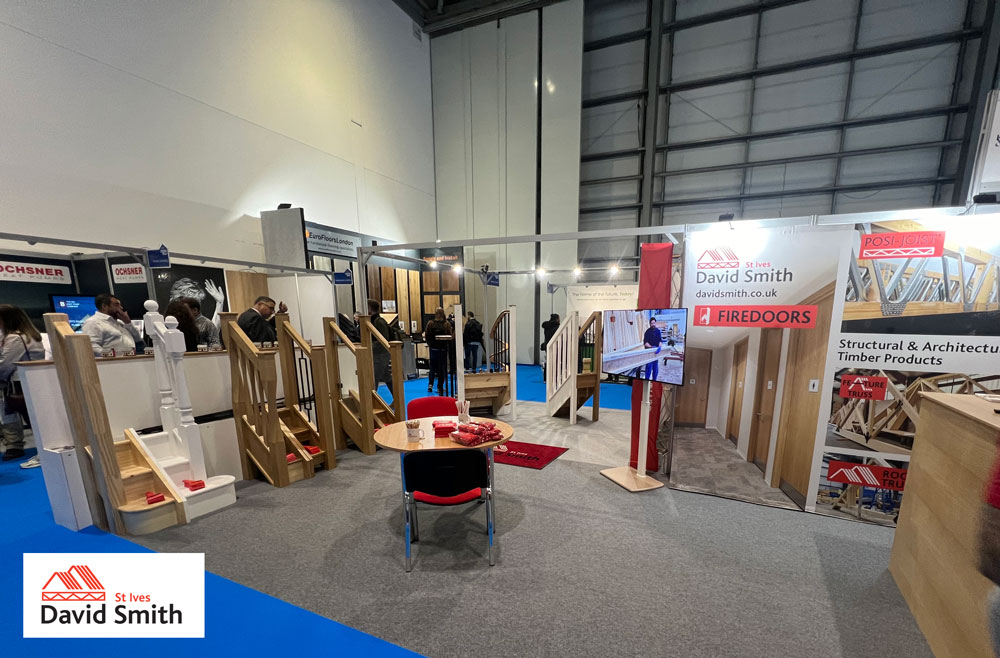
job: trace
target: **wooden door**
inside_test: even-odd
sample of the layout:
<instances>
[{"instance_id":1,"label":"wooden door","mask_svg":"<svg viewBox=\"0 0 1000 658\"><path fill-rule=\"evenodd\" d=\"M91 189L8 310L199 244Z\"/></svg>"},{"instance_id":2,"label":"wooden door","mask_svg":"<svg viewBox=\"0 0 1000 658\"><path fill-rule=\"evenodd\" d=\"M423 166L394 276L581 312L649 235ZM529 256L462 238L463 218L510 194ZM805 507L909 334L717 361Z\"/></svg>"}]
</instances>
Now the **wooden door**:
<instances>
[{"instance_id":1,"label":"wooden door","mask_svg":"<svg viewBox=\"0 0 1000 658\"><path fill-rule=\"evenodd\" d=\"M818 416L822 403L820 390L826 362L829 332L832 316L834 288L833 283L799 303L818 306L816 329L791 329L782 398L778 437L771 486L779 487L800 506L804 508L816 438Z\"/></svg>"},{"instance_id":2,"label":"wooden door","mask_svg":"<svg viewBox=\"0 0 1000 658\"><path fill-rule=\"evenodd\" d=\"M738 437L740 429L745 381L747 355L749 336L735 345L732 366L732 373L729 408L726 431L726 437L735 444L738 443Z\"/></svg>"},{"instance_id":3,"label":"wooden door","mask_svg":"<svg viewBox=\"0 0 1000 658\"><path fill-rule=\"evenodd\" d=\"M675 424L685 426L704 427L706 423L708 398L711 370L712 351L707 349L687 348L685 355L685 365L684 386L677 387L677 405L675 413Z\"/></svg>"},{"instance_id":4,"label":"wooden door","mask_svg":"<svg viewBox=\"0 0 1000 658\"><path fill-rule=\"evenodd\" d=\"M750 444L747 455L748 460L754 463L762 471L766 470L771 432L773 427L773 414L777 388L777 379L780 362L783 330L776 328L762 329L761 334L755 393L754 414L751 427Z\"/></svg>"}]
</instances>

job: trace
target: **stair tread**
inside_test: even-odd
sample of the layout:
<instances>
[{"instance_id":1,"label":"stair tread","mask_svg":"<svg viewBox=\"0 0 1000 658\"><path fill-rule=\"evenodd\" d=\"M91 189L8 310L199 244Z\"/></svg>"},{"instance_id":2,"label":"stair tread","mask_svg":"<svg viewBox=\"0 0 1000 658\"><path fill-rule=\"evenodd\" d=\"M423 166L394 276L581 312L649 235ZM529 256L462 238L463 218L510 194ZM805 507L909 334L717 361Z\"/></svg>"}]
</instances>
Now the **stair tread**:
<instances>
[{"instance_id":1,"label":"stair tread","mask_svg":"<svg viewBox=\"0 0 1000 658\"><path fill-rule=\"evenodd\" d=\"M147 504L144 499L135 501L129 502L119 507L119 511L127 512L148 510L174 503L174 499L165 495L164 500L153 504Z\"/></svg>"},{"instance_id":2,"label":"stair tread","mask_svg":"<svg viewBox=\"0 0 1000 658\"><path fill-rule=\"evenodd\" d=\"M189 463L189 460L183 457L175 456L157 460L158 464L163 468Z\"/></svg>"},{"instance_id":3,"label":"stair tread","mask_svg":"<svg viewBox=\"0 0 1000 658\"><path fill-rule=\"evenodd\" d=\"M121 475L122 479L126 479L152 472L151 469L145 466L139 465L134 465L121 468Z\"/></svg>"}]
</instances>

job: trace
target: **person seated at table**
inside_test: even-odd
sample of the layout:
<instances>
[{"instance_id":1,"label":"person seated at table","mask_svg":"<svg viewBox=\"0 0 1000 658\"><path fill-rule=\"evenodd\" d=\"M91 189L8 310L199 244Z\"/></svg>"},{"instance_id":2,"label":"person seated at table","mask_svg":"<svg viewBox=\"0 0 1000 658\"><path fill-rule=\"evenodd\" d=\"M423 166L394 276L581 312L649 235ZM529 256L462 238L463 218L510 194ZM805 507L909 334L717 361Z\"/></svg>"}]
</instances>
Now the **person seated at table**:
<instances>
[{"instance_id":1,"label":"person seated at table","mask_svg":"<svg viewBox=\"0 0 1000 658\"><path fill-rule=\"evenodd\" d=\"M97 311L84 322L81 331L90 338L94 355L99 356L109 352L118 357L131 351L139 352L144 346L141 334L132 324L128 314L117 297L107 293L95 296L95 304Z\"/></svg>"},{"instance_id":2,"label":"person seated at table","mask_svg":"<svg viewBox=\"0 0 1000 658\"><path fill-rule=\"evenodd\" d=\"M194 298L189 297L185 297L178 300L185 304L191 311L197 331L197 344L205 344L210 350L220 348L220 332L219 327L215 325L213 321L202 315L200 301Z\"/></svg>"},{"instance_id":3,"label":"person seated at table","mask_svg":"<svg viewBox=\"0 0 1000 658\"><path fill-rule=\"evenodd\" d=\"M190 307L180 299L169 302L164 313L164 317L174 317L178 322L177 329L183 334L185 341L185 351L190 352L196 352L199 341L199 331L195 321L194 315Z\"/></svg>"}]
</instances>

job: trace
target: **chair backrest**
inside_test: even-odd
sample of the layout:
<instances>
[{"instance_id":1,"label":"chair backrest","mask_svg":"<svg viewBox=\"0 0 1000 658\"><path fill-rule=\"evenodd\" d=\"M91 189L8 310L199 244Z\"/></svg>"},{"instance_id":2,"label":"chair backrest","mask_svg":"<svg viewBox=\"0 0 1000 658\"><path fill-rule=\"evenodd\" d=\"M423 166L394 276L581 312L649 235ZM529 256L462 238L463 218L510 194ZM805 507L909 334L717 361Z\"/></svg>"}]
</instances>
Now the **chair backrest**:
<instances>
[{"instance_id":1,"label":"chair backrest","mask_svg":"<svg viewBox=\"0 0 1000 658\"><path fill-rule=\"evenodd\" d=\"M478 487L488 487L488 464L485 452L480 449L455 450L406 453L403 463L407 491L418 491L435 496L448 497L460 495Z\"/></svg>"},{"instance_id":2,"label":"chair backrest","mask_svg":"<svg viewBox=\"0 0 1000 658\"><path fill-rule=\"evenodd\" d=\"M407 404L407 419L415 419L439 416L457 416L456 398L437 396L429 396L427 397L417 398L410 400Z\"/></svg>"}]
</instances>

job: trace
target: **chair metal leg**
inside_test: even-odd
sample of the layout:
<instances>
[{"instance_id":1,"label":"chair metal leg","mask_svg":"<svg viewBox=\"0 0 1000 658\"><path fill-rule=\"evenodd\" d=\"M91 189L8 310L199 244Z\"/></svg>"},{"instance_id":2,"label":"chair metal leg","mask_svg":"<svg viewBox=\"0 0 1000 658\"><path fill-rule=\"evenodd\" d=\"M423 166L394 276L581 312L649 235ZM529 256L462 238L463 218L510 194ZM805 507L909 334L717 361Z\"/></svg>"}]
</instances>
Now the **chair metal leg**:
<instances>
[{"instance_id":1,"label":"chair metal leg","mask_svg":"<svg viewBox=\"0 0 1000 658\"><path fill-rule=\"evenodd\" d=\"M417 502L412 499L411 504L412 532L412 542L416 542L419 541L419 519L417 511Z\"/></svg>"},{"instance_id":2,"label":"chair metal leg","mask_svg":"<svg viewBox=\"0 0 1000 658\"><path fill-rule=\"evenodd\" d=\"M411 561L411 496L406 490L406 485L404 463L404 459L405 453L400 453L400 459L401 477L403 497L404 529L405 555L405 568L406 572L410 572L412 568Z\"/></svg>"},{"instance_id":3,"label":"chair metal leg","mask_svg":"<svg viewBox=\"0 0 1000 658\"><path fill-rule=\"evenodd\" d=\"M488 549L489 565L495 566L494 549L494 515L492 489L488 487L487 491L486 510L488 534L489 545Z\"/></svg>"}]
</instances>

